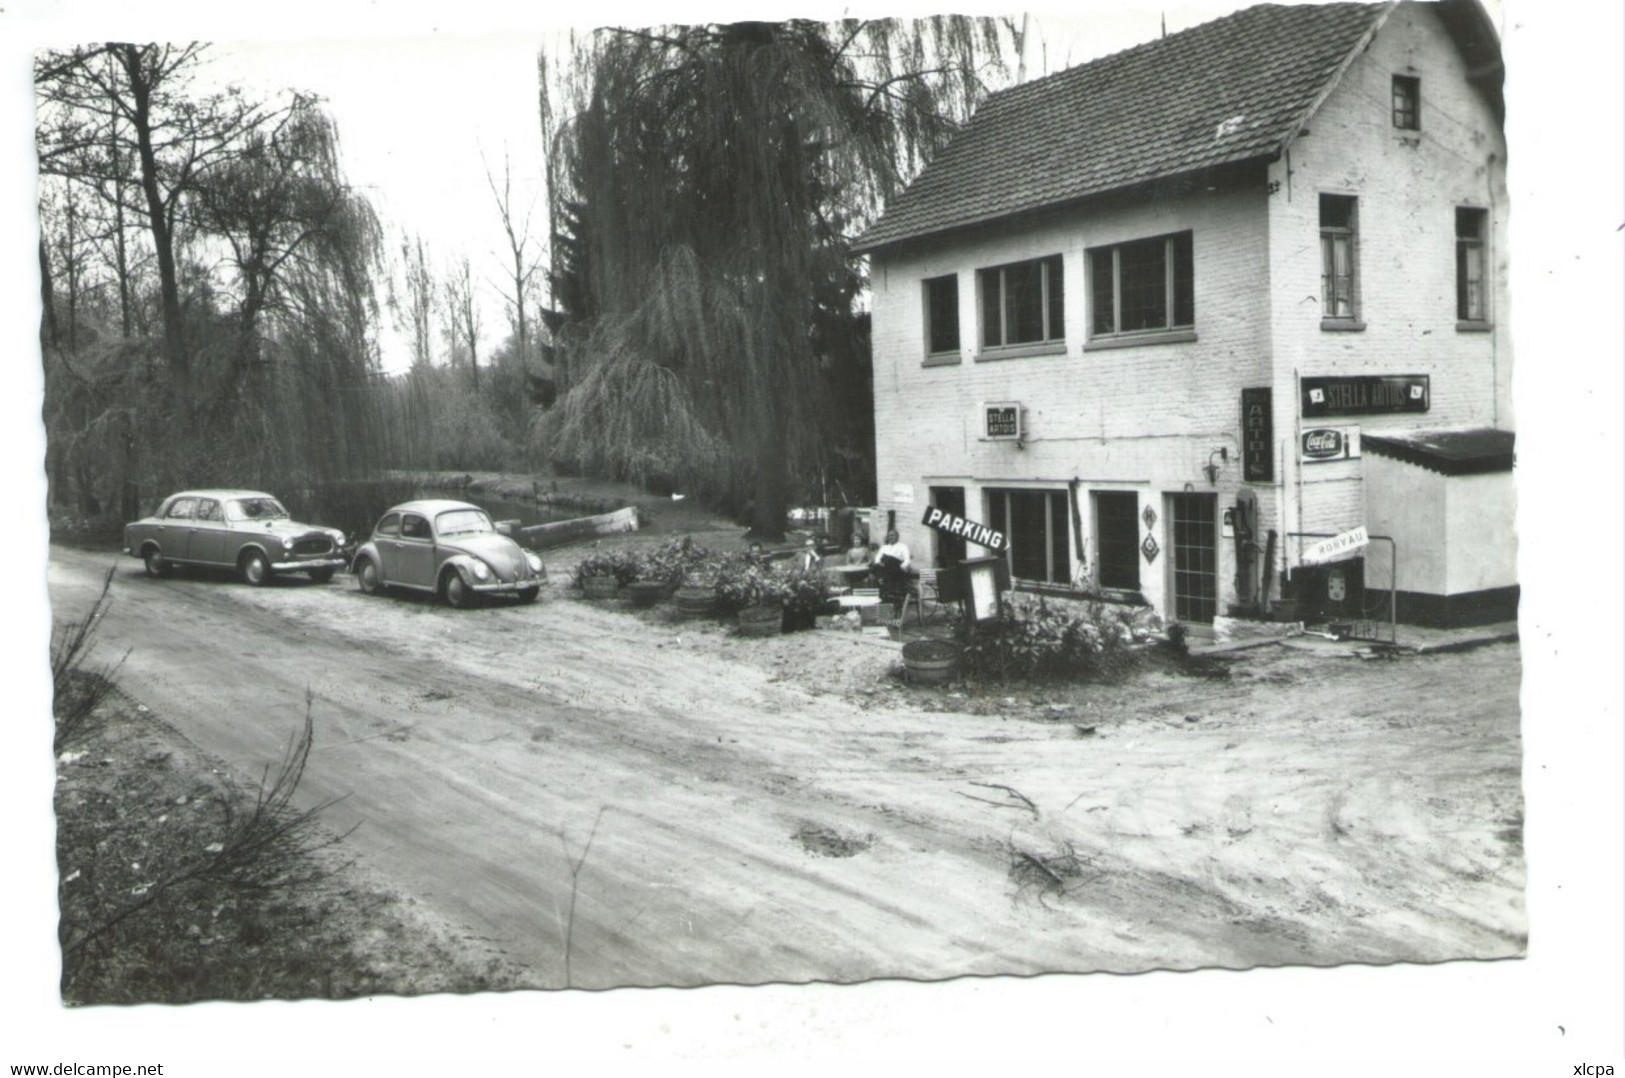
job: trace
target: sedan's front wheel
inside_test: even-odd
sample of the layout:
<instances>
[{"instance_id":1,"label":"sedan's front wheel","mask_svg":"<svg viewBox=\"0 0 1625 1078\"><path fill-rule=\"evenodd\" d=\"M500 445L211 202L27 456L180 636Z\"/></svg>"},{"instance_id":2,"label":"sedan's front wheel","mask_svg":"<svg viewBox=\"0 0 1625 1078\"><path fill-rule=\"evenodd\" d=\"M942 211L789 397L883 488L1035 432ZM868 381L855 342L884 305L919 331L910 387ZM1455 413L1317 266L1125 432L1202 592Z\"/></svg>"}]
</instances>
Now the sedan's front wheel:
<instances>
[{"instance_id":1,"label":"sedan's front wheel","mask_svg":"<svg viewBox=\"0 0 1625 1078\"><path fill-rule=\"evenodd\" d=\"M442 588L447 603L454 608L463 609L473 605L476 595L463 579L460 573L455 570L450 570L445 575Z\"/></svg>"},{"instance_id":2,"label":"sedan's front wheel","mask_svg":"<svg viewBox=\"0 0 1625 1078\"><path fill-rule=\"evenodd\" d=\"M380 586L378 570L376 565L370 558L363 558L358 563L355 571L359 590L364 594L369 595L377 594Z\"/></svg>"},{"instance_id":3,"label":"sedan's front wheel","mask_svg":"<svg viewBox=\"0 0 1625 1078\"><path fill-rule=\"evenodd\" d=\"M148 576L159 578L167 577L171 574L172 566L165 560L157 547L149 547L143 554L144 569Z\"/></svg>"},{"instance_id":4,"label":"sedan's front wheel","mask_svg":"<svg viewBox=\"0 0 1625 1078\"><path fill-rule=\"evenodd\" d=\"M245 555L241 564L241 574L244 582L253 587L260 587L269 582L272 576L272 572L269 561L263 553L256 550Z\"/></svg>"}]
</instances>

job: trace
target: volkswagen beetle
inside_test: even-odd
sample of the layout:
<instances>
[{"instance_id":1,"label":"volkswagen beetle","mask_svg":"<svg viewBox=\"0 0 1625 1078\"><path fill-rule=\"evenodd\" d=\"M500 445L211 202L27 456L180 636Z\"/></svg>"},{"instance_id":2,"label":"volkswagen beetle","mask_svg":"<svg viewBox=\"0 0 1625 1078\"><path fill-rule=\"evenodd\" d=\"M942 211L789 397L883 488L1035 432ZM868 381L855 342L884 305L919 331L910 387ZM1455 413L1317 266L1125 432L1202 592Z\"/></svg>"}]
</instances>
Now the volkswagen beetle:
<instances>
[{"instance_id":1,"label":"volkswagen beetle","mask_svg":"<svg viewBox=\"0 0 1625 1078\"><path fill-rule=\"evenodd\" d=\"M372 595L387 587L399 587L439 594L453 607L468 607L484 595L511 595L526 603L535 601L547 576L541 559L498 530L485 510L465 502L446 500L420 500L397 505L382 516L369 539L357 552L352 566L361 592Z\"/></svg>"}]
</instances>

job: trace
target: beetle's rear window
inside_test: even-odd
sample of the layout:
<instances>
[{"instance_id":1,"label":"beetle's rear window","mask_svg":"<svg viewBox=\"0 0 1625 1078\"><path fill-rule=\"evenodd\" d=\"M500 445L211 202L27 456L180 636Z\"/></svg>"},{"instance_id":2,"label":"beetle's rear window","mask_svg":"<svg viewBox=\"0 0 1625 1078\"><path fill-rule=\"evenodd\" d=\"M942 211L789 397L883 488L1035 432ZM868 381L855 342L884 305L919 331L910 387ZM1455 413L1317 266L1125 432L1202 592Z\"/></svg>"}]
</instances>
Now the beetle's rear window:
<instances>
[{"instance_id":1,"label":"beetle's rear window","mask_svg":"<svg viewBox=\"0 0 1625 1078\"><path fill-rule=\"evenodd\" d=\"M458 509L440 513L436 518L436 533L443 537L456 534L493 532L495 529L490 519L484 511L477 509Z\"/></svg>"}]
</instances>

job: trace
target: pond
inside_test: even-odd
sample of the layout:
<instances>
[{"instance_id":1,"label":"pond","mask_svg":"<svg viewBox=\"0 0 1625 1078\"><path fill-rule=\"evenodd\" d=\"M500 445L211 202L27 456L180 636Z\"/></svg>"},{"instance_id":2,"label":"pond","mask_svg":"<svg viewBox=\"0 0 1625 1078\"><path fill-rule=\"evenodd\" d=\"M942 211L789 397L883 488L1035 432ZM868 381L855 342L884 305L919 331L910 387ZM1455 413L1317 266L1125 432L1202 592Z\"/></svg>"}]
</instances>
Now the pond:
<instances>
[{"instance_id":1,"label":"pond","mask_svg":"<svg viewBox=\"0 0 1625 1078\"><path fill-rule=\"evenodd\" d=\"M446 498L468 502L486 510L494 521L518 521L521 527L576 518L590 514L579 509L538 505L528 501L508 501L460 491L436 490L394 480L360 480L331 483L282 499L297 520L341 529L358 543L370 535L378 519L393 506L411 500L426 498Z\"/></svg>"}]
</instances>

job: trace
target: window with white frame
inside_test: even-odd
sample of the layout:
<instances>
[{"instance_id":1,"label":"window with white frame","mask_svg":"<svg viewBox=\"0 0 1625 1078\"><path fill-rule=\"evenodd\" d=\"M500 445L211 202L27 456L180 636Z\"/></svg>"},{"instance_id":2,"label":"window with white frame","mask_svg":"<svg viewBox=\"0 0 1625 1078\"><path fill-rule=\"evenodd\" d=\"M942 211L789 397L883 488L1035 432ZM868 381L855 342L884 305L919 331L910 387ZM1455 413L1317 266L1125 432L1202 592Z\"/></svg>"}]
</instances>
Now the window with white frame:
<instances>
[{"instance_id":1,"label":"window with white frame","mask_svg":"<svg viewBox=\"0 0 1625 1078\"><path fill-rule=\"evenodd\" d=\"M1012 578L1033 583L1068 585L1071 580L1070 534L1067 491L1061 490L1024 489L988 489L986 493L988 523L1005 533L1010 543L1009 559Z\"/></svg>"},{"instance_id":2,"label":"window with white frame","mask_svg":"<svg viewBox=\"0 0 1625 1078\"><path fill-rule=\"evenodd\" d=\"M1063 264L1060 254L1048 257L978 270L978 281L981 297L982 345L984 349L1065 341Z\"/></svg>"},{"instance_id":3,"label":"window with white frame","mask_svg":"<svg viewBox=\"0 0 1625 1078\"><path fill-rule=\"evenodd\" d=\"M1485 235L1487 227L1487 211L1479 208L1457 207L1456 212L1456 272L1457 318L1463 322L1485 322L1488 318L1486 298L1485 247Z\"/></svg>"},{"instance_id":4,"label":"window with white frame","mask_svg":"<svg viewBox=\"0 0 1625 1078\"><path fill-rule=\"evenodd\" d=\"M1357 289L1357 199L1351 196L1321 194L1319 198L1319 218L1322 260L1322 316L1325 321L1355 323L1358 318Z\"/></svg>"},{"instance_id":5,"label":"window with white frame","mask_svg":"<svg viewBox=\"0 0 1625 1078\"><path fill-rule=\"evenodd\" d=\"M926 318L927 354L933 356L957 355L960 345L959 326L958 281L956 274L927 279L924 283Z\"/></svg>"},{"instance_id":6,"label":"window with white frame","mask_svg":"<svg viewBox=\"0 0 1625 1078\"><path fill-rule=\"evenodd\" d=\"M1090 249L1091 337L1190 329L1194 326L1194 275L1192 235L1189 231Z\"/></svg>"}]
</instances>

